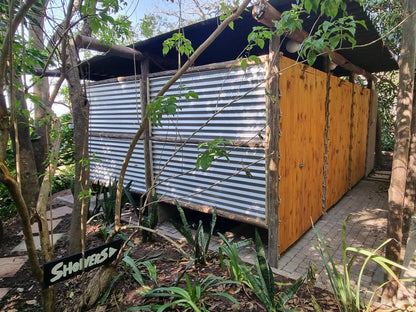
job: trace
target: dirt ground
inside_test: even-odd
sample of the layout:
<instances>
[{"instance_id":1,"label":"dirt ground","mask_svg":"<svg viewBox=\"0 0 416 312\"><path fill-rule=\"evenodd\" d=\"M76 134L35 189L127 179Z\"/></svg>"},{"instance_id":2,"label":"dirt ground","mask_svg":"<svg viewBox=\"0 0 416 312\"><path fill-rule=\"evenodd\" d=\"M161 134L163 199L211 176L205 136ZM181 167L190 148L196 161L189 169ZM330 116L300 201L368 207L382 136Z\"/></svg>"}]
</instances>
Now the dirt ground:
<instances>
[{"instance_id":1,"label":"dirt ground","mask_svg":"<svg viewBox=\"0 0 416 312\"><path fill-rule=\"evenodd\" d=\"M156 267L158 286L172 286L185 271L193 282L211 274L229 280L229 273L221 269L218 253L211 252L207 265L192 266L186 269L189 259L184 258L173 245L158 236L153 242L143 243L140 234L133 239L133 246L128 248L133 259L149 259L153 257L158 258L151 263ZM0 303L0 311L41 311L41 288L32 276L28 262L13 277L0 279L1 287L12 288ZM128 267L121 262L117 267L117 272L120 276L113 286L110 294L105 302L98 304L88 311L125 311L130 307L153 303L161 303L171 298L159 298L155 299L145 298L136 291L143 289L133 277ZM204 302L210 311L265 311L249 288L235 285L223 285L209 291L224 291L235 297L239 303L238 307L227 299L219 296L211 296ZM56 284L57 298L57 311L73 311L87 283L95 273L97 268L83 275ZM304 284L286 306L297 311L314 311L311 301L311 293L317 299L323 311L339 311L331 293L315 287L310 292ZM17 234L21 231L20 223L17 218L5 223L5 233L0 249L0 257L10 256L13 248L22 240L22 236ZM93 223L88 226L87 249L104 243L103 237L99 233L100 224ZM68 237L66 236L55 244L55 258L68 255ZM69 232L70 217L66 216L56 229L54 233L65 233ZM292 281L282 276L275 276L276 281L283 283L291 283ZM146 278L146 286L156 287L155 283ZM183 277L178 286L185 288L186 284ZM189 251L187 244L181 240L181 244L185 250ZM280 292L287 286L277 286ZM177 308L165 311L184 311ZM144 266L140 266L142 273L146 271Z\"/></svg>"}]
</instances>

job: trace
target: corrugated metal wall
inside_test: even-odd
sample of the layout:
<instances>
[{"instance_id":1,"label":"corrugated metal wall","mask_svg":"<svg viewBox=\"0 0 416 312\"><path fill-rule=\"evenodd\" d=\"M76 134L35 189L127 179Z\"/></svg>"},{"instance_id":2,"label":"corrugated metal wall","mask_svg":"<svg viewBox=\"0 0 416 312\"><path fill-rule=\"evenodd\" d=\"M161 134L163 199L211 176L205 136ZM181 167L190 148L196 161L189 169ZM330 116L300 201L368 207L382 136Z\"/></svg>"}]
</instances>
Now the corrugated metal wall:
<instances>
[{"instance_id":1,"label":"corrugated metal wall","mask_svg":"<svg viewBox=\"0 0 416 312\"><path fill-rule=\"evenodd\" d=\"M219 211L255 219L265 220L265 190L264 147L253 147L250 142L255 141L259 142L259 133L264 132L265 121L264 98L264 65L249 66L245 72L240 69L225 68L207 71L186 73L165 95L180 95L190 90L198 93L199 97L186 102L182 96L179 104L181 108L175 116L163 117L162 127L152 127L153 172L156 177L160 174L156 190L158 194L164 196L195 204L216 207ZM91 151L99 161L93 166L91 175L94 180L104 181L117 176L121 166L123 154L128 148L128 137L134 134L139 127L140 109L139 82L125 81L91 85L89 89L90 111L90 145ZM198 153L197 144L219 138L238 142L238 146L228 146L230 160L229 164L225 159L219 159L206 171L194 169ZM125 181L134 180L133 188L141 192L145 189L144 178L143 147L139 144L128 169ZM150 95L152 99L171 76L150 77ZM194 131L196 131L191 140L171 159L163 172L159 172L171 156ZM214 113L218 113L205 127L200 128ZM250 165L250 175L243 169Z\"/></svg>"}]
</instances>

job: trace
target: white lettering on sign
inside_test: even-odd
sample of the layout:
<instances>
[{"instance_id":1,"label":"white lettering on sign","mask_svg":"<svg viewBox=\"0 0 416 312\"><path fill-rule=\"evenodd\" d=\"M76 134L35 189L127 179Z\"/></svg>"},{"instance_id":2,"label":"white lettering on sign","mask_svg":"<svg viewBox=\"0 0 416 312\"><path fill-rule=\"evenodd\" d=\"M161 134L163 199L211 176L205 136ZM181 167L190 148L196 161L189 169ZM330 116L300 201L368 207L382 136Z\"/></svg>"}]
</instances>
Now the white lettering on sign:
<instances>
[{"instance_id":1,"label":"white lettering on sign","mask_svg":"<svg viewBox=\"0 0 416 312\"><path fill-rule=\"evenodd\" d=\"M64 278L68 275L78 272L103 262L115 254L118 250L111 247L107 247L100 252L95 254L92 254L87 257L83 259L82 258L78 261L72 262L72 261L65 264L61 262L56 264L51 270L52 275L55 276L49 281L52 283L62 278Z\"/></svg>"}]
</instances>

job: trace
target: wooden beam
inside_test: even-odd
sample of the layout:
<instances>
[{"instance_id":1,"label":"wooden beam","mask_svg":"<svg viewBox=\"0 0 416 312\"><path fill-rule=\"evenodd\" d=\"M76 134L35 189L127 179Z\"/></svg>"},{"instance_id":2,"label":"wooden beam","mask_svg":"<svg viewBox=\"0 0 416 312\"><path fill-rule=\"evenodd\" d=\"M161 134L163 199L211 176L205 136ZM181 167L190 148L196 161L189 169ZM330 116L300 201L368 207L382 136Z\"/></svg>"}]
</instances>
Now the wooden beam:
<instances>
[{"instance_id":1,"label":"wooden beam","mask_svg":"<svg viewBox=\"0 0 416 312\"><path fill-rule=\"evenodd\" d=\"M59 69L49 70L45 70L41 68L35 68L34 70L36 75L40 77L59 77L62 75L62 71Z\"/></svg>"},{"instance_id":2,"label":"wooden beam","mask_svg":"<svg viewBox=\"0 0 416 312\"><path fill-rule=\"evenodd\" d=\"M266 26L271 28L275 27L274 21L279 21L281 18L281 12L280 12L267 2L263 2L254 6L252 13L254 19ZM353 73L357 75L362 75L368 79L376 81L376 77L362 68L352 63L344 57L338 53L333 51L329 51L323 55L330 55L332 62L348 71ZM287 37L296 42L300 44L308 37L309 37L309 33L304 30L297 30L292 33L287 33Z\"/></svg>"},{"instance_id":3,"label":"wooden beam","mask_svg":"<svg viewBox=\"0 0 416 312\"><path fill-rule=\"evenodd\" d=\"M101 52L108 54L117 56L128 59L132 59L134 58L139 61L144 59L144 55L139 51L132 48L127 47L118 45L109 46L102 43L97 39L86 36L81 35L77 35L75 42L78 48L82 48L96 51Z\"/></svg>"}]
</instances>

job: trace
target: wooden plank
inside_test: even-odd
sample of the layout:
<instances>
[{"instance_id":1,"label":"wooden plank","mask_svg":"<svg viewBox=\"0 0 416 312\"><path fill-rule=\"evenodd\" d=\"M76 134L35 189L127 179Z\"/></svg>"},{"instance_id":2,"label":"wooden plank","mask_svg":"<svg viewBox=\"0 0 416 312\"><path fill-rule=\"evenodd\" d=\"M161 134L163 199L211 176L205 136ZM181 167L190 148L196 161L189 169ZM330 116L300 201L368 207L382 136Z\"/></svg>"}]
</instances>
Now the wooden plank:
<instances>
[{"instance_id":1,"label":"wooden plank","mask_svg":"<svg viewBox=\"0 0 416 312\"><path fill-rule=\"evenodd\" d=\"M330 103L329 108L330 112L329 125L329 144L327 190L326 209L328 209L336 203L345 193L348 189L348 178L349 156L350 137L351 119L350 121L351 109L351 103L352 85L350 82L341 80L336 77L331 77L331 82Z\"/></svg>"},{"instance_id":2,"label":"wooden plank","mask_svg":"<svg viewBox=\"0 0 416 312\"><path fill-rule=\"evenodd\" d=\"M311 218L314 222L322 215L322 198L323 190L322 186L323 174L324 139L325 123L325 104L326 74L312 68L300 65L284 70L295 63L291 60L282 57L281 64L283 72L280 79L281 97L281 128L282 134L280 142L281 157L280 164L281 179L279 188L281 200L279 212L280 223L279 230L280 252L285 250L311 227Z\"/></svg>"}]
</instances>

